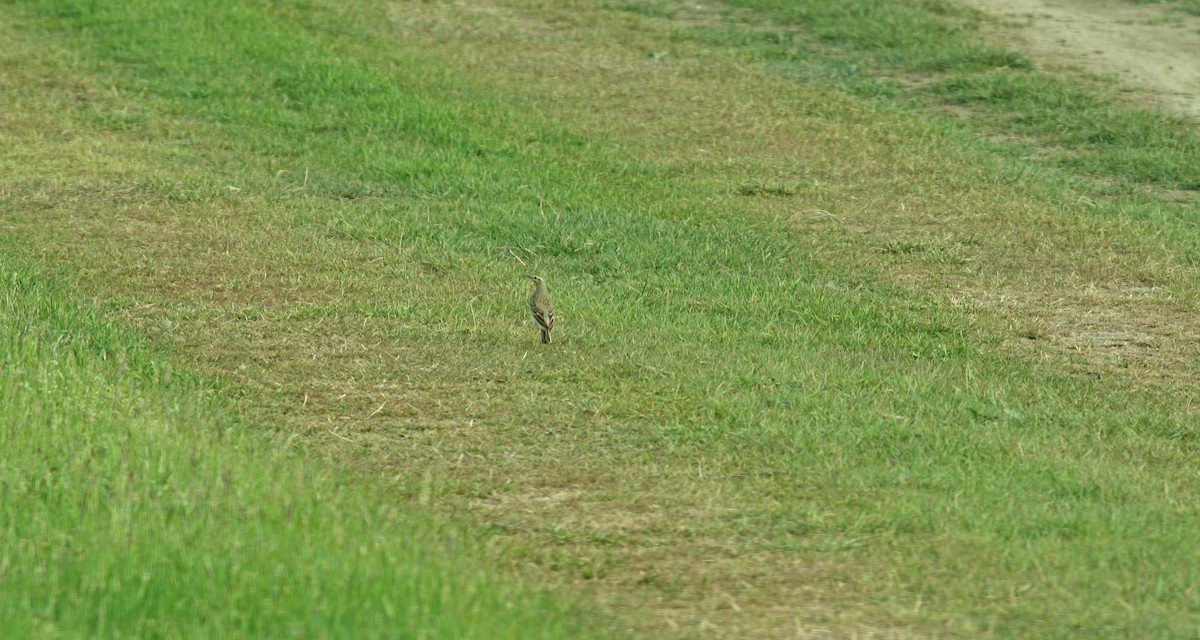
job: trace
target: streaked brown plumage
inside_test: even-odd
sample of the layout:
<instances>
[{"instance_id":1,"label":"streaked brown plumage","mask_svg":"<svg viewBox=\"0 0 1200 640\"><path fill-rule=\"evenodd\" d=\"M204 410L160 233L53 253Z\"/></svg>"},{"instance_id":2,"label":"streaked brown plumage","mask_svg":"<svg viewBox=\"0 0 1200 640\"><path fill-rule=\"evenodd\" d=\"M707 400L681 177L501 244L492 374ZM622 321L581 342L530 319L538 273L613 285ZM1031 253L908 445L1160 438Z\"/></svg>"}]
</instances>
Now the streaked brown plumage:
<instances>
[{"instance_id":1,"label":"streaked brown plumage","mask_svg":"<svg viewBox=\"0 0 1200 640\"><path fill-rule=\"evenodd\" d=\"M530 302L531 311L534 322L540 329L542 343L551 343L551 331L553 327L554 319L552 304L547 289L545 281L542 277L535 275L528 275L527 278L533 280L535 287Z\"/></svg>"}]
</instances>

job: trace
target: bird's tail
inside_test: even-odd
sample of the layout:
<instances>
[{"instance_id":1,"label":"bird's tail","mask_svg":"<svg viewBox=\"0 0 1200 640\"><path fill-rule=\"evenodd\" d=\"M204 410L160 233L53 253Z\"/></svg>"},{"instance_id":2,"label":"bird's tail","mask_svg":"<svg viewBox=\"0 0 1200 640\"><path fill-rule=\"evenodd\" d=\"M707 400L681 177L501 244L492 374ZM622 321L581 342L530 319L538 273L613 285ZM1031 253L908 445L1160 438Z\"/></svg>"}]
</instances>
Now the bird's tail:
<instances>
[{"instance_id":1,"label":"bird's tail","mask_svg":"<svg viewBox=\"0 0 1200 640\"><path fill-rule=\"evenodd\" d=\"M541 339L542 343L548 344L552 342L550 331L544 328L541 331Z\"/></svg>"}]
</instances>

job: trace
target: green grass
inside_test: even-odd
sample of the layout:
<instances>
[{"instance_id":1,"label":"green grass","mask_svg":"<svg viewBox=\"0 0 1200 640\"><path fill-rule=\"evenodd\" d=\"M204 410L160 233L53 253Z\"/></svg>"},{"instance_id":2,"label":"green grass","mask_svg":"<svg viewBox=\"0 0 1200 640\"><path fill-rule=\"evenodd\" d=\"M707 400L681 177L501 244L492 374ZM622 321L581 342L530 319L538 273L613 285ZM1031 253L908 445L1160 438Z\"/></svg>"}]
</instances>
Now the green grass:
<instances>
[{"instance_id":1,"label":"green grass","mask_svg":"<svg viewBox=\"0 0 1200 640\"><path fill-rule=\"evenodd\" d=\"M362 477L347 484L345 470L292 438L266 437L230 410L225 392L171 362L171 357L74 297L70 288L50 284L61 272L48 273L12 256L13 244L0 254L0 346L0 442L6 453L0 472L0 617L5 637L40 638L176 637L199 638L262 637L545 638L589 636L576 611L498 577L479 561L479 546L470 526L452 525L388 494L389 485ZM57 116L102 136L111 133L131 141L167 138L178 150L196 142L193 132L154 130L161 106L101 100ZM222 190L220 178L172 179L160 175L140 179L134 191L154 192L165 207L207 201ZM76 20L99 29L112 29L115 14L104 17L82 3L76 12L67 5L52 6L56 20ZM29 41L12 40L6 67L20 74L38 57ZM8 114L21 123L41 112L19 100ZM121 161L88 167L84 176L103 176ZM6 208L32 193L24 188L5 192ZM131 47L112 55L128 65L141 66L129 43ZM44 188L42 164L31 170L34 188ZM46 143L71 145L73 135L66 131ZM118 152L142 172L125 141ZM205 152L181 151L182 163L202 157ZM161 13L160 24L174 23L171 14ZM180 93L197 98L193 84ZM14 167L29 158L13 155Z\"/></svg>"},{"instance_id":2,"label":"green grass","mask_svg":"<svg viewBox=\"0 0 1200 640\"><path fill-rule=\"evenodd\" d=\"M1040 70L1026 58L988 43L979 30L984 17L952 2L917 0L897 3L865 0L832 3L812 1L737 0L727 5L750 10L771 21L772 29L762 29L743 23L698 26L677 30L676 37L715 41L744 50L753 58L767 60L782 71L807 80L835 83L857 95L882 97L899 104L916 102L932 109L952 104L978 110L971 126L985 134L1030 138L1055 149L1049 161L1091 174L1193 190L1200 189L1200 165L1194 161L1200 151L1200 138L1188 120L1141 107L1119 97L1112 86L1094 78L1068 77Z\"/></svg>"},{"instance_id":3,"label":"green grass","mask_svg":"<svg viewBox=\"0 0 1200 640\"><path fill-rule=\"evenodd\" d=\"M5 502L6 527L42 526L9 539L41 541L49 572L17 559L4 565L15 619L90 635L154 634L151 625L211 624L212 635L266 635L299 623L298 635L516 636L536 619L549 636L574 634L560 605L497 588L483 565L507 565L622 613L621 626L670 634L751 632L808 629L1006 637L1187 637L1197 623L1195 420L1189 385L1157 384L1088 357L1026 359L1009 348L1013 329L961 296L1038 291L1057 301L1090 284L1149 279L1188 301L1196 236L1180 207L1070 174L1083 160L1042 167L976 139L980 130L927 119L926 108L840 94L830 82L797 86L795 61L833 70L864 50L870 65L933 75L928 95L1030 114L1030 131L1093 153L1096 170L1176 186L1192 179L1173 150L1155 167L1120 159L1124 123L1056 133L1047 114L1072 113L1080 85L1063 83L1040 105L1029 101L1038 80L1019 57L972 40L973 15L946 3L754 4L774 22L695 26L672 57L646 59L680 31L652 26L679 10L668 4L552 7L514 2L508 11L457 14L436 4L399 7L393 20L369 5L185 2L23 2L4 7L26 31L3 68L26 84L6 102L11 137L26 151L3 162L3 217L11 251L44 252L104 308L138 326L187 369L220 379L246 424L293 434L305 453L271 451L273 440L209 426L222 415L200 400L203 384L162 374L165 361L87 314L24 322L18 309L52 307L62 294L13 289L14 384L69 365L62 382L19 397L62 429L12 432L10 446L28 460L33 496ZM526 271L547 275L560 318L554 347L545 350L523 325ZM454 530L407 503L465 516L485 530L490 556L452 560ZM128 554L79 555L122 535L139 541ZM1164 120L1158 136L1186 154L1193 135ZM20 326L65 326L72 338L26 336ZM295 590L264 602L283 574ZM1167 372L1187 381L1190 351ZM538 29L561 24L572 44ZM769 71L745 70L747 50Z\"/></svg>"},{"instance_id":4,"label":"green grass","mask_svg":"<svg viewBox=\"0 0 1200 640\"><path fill-rule=\"evenodd\" d=\"M25 638L435 637L516 638L580 637L583 632L561 604L504 586L469 561L472 543L459 533L381 495L370 483L346 484L333 467L308 458L296 445L250 433L229 418L205 387L134 337L49 283L50 275L0 255L4 286L0 302L0 443L6 454L0 469L0 615L5 636Z\"/></svg>"},{"instance_id":5,"label":"green grass","mask_svg":"<svg viewBox=\"0 0 1200 640\"><path fill-rule=\"evenodd\" d=\"M1167 4L1187 12L1200 15L1200 3L1195 0L1134 0L1139 4Z\"/></svg>"}]
</instances>

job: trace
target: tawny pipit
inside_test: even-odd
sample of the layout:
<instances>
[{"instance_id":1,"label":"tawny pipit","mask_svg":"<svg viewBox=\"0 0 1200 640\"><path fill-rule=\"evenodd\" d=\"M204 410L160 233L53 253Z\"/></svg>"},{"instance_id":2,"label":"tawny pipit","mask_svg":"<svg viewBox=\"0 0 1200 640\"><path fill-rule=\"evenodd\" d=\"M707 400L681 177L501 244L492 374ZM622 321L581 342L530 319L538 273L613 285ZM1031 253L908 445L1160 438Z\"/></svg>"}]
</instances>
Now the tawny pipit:
<instances>
[{"instance_id":1,"label":"tawny pipit","mask_svg":"<svg viewBox=\"0 0 1200 640\"><path fill-rule=\"evenodd\" d=\"M542 277L535 275L528 275L527 278L533 280L535 288L529 303L534 322L540 329L542 343L551 343L551 332L554 320L552 304L547 289L545 281Z\"/></svg>"}]
</instances>

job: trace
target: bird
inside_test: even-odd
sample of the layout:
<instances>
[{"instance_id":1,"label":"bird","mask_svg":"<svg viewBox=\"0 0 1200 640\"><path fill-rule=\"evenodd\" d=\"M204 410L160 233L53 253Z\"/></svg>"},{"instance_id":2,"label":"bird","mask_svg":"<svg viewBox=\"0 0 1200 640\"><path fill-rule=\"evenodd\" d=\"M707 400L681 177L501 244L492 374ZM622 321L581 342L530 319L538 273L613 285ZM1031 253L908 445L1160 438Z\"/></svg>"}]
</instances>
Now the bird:
<instances>
[{"instance_id":1,"label":"bird","mask_svg":"<svg viewBox=\"0 0 1200 640\"><path fill-rule=\"evenodd\" d=\"M529 275L525 277L534 281L535 287L530 300L530 307L534 324L540 328L542 343L551 343L551 332L554 321L553 309L544 278L536 275Z\"/></svg>"}]
</instances>

